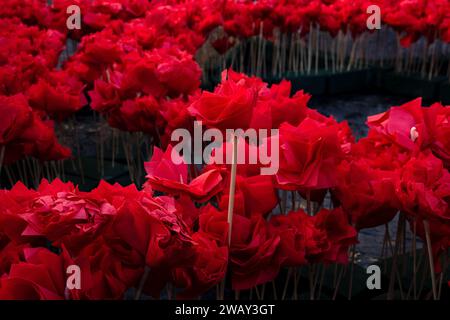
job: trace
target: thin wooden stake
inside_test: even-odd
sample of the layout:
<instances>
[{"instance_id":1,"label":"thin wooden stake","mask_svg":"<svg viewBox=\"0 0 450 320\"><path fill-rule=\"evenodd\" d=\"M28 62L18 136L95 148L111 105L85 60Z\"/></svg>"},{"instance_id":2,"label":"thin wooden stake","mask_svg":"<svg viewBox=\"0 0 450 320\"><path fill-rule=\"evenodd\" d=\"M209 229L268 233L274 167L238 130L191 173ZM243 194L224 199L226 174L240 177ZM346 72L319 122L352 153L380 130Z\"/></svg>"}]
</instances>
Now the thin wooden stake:
<instances>
[{"instance_id":1,"label":"thin wooden stake","mask_svg":"<svg viewBox=\"0 0 450 320\"><path fill-rule=\"evenodd\" d=\"M430 237L430 233L429 222L426 220L423 221L425 231L427 247L430 269L430 273L432 285L432 289L433 295L434 300L437 300L437 294L436 281L434 271L434 262L433 258L431 241Z\"/></svg>"},{"instance_id":2,"label":"thin wooden stake","mask_svg":"<svg viewBox=\"0 0 450 320\"><path fill-rule=\"evenodd\" d=\"M232 139L233 143L232 145L233 151L232 155L231 176L229 195L228 212L228 216L227 220L229 225L228 242L229 246L231 244L232 224L233 220L233 214L235 195L236 182L237 164L238 141L236 135L233 135Z\"/></svg>"},{"instance_id":3,"label":"thin wooden stake","mask_svg":"<svg viewBox=\"0 0 450 320\"><path fill-rule=\"evenodd\" d=\"M144 273L140 281L139 286L136 293L135 298L135 300L139 300L140 298L144 287L150 273L150 267L146 266L144 270Z\"/></svg>"},{"instance_id":4,"label":"thin wooden stake","mask_svg":"<svg viewBox=\"0 0 450 320\"><path fill-rule=\"evenodd\" d=\"M1 147L0 154L0 175L1 175L3 164L3 163L5 152L6 147L4 145Z\"/></svg>"}]
</instances>

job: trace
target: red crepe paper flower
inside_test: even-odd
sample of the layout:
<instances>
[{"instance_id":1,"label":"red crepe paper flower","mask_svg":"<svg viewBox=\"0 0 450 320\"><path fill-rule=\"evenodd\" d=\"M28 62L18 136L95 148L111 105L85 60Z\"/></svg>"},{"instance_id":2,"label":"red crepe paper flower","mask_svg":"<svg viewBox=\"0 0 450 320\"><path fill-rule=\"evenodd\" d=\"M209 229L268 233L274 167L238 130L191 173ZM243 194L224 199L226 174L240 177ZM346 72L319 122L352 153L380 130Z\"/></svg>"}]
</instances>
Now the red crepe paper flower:
<instances>
[{"instance_id":1,"label":"red crepe paper flower","mask_svg":"<svg viewBox=\"0 0 450 320\"><path fill-rule=\"evenodd\" d=\"M11 241L21 244L26 242L21 235L27 225L25 221L19 216L19 212L25 207L29 206L34 198L38 195L35 191L28 189L23 183L19 182L13 186L11 190L0 190L0 201L2 205L0 209L0 239L3 239L3 243L5 244Z\"/></svg>"},{"instance_id":2,"label":"red crepe paper flower","mask_svg":"<svg viewBox=\"0 0 450 320\"><path fill-rule=\"evenodd\" d=\"M189 100L193 97L189 96L187 100L181 97L175 99L165 100L165 99L160 102L160 113L165 122L164 134L162 134L161 141L163 146L166 146L171 143L171 135L174 130L181 128L189 129L192 127L193 119L190 114L188 110Z\"/></svg>"},{"instance_id":3,"label":"red crepe paper flower","mask_svg":"<svg viewBox=\"0 0 450 320\"><path fill-rule=\"evenodd\" d=\"M0 17L16 17L25 23L31 25L35 25L37 24L45 26L47 22L49 11L45 0L22 1L20 0L13 0L4 3L4 4L0 9Z\"/></svg>"},{"instance_id":4,"label":"red crepe paper flower","mask_svg":"<svg viewBox=\"0 0 450 320\"><path fill-rule=\"evenodd\" d=\"M50 184L44 179L38 189L40 195L34 198L32 202L20 212L20 217L27 222L27 226L21 235L25 237L44 237L53 242L53 245L58 246L64 245L65 249L71 254L76 254L92 240L100 234L113 219L116 214L116 208L102 198L97 198L88 194L80 193L71 183L65 184L57 179Z\"/></svg>"},{"instance_id":5,"label":"red crepe paper flower","mask_svg":"<svg viewBox=\"0 0 450 320\"><path fill-rule=\"evenodd\" d=\"M328 125L306 117L297 127L295 127L286 123L280 126L280 167L276 176L278 185L282 188L291 190L300 189L308 189L312 190L330 188L335 186L337 182L336 170L337 166L344 156L340 145L338 129L337 125Z\"/></svg>"},{"instance_id":6,"label":"red crepe paper flower","mask_svg":"<svg viewBox=\"0 0 450 320\"><path fill-rule=\"evenodd\" d=\"M364 158L371 168L385 170L387 171L399 169L409 160L411 155L409 151L394 143L387 137L373 130L369 130L368 136L360 139L356 144L352 145L351 155L355 159Z\"/></svg>"},{"instance_id":7,"label":"red crepe paper flower","mask_svg":"<svg viewBox=\"0 0 450 320\"><path fill-rule=\"evenodd\" d=\"M193 244L191 236L185 224L177 213L173 199L167 197L151 198L149 194L143 193L139 201L127 201L118 211L117 217L114 222L114 230L117 235L146 258L146 264L150 267L160 267L163 265L172 266L170 265L181 263L184 255L190 256L190 252L185 250Z\"/></svg>"},{"instance_id":8,"label":"red crepe paper flower","mask_svg":"<svg viewBox=\"0 0 450 320\"><path fill-rule=\"evenodd\" d=\"M422 217L423 219L438 220L444 223L450 223L450 208L449 204L450 188L450 173L443 167L443 163L429 152L419 153L418 157L412 157L410 161L406 164L401 172L399 183L397 187L397 192L403 208L409 215Z\"/></svg>"},{"instance_id":9,"label":"red crepe paper flower","mask_svg":"<svg viewBox=\"0 0 450 320\"><path fill-rule=\"evenodd\" d=\"M182 94L186 95L191 93L199 87L200 83L201 71L197 64L192 60L192 56L181 50L176 47L168 49L155 49L141 56L136 56L130 55L128 60L125 62L126 66L121 86L124 96L129 97L134 97L138 93L149 94L157 97L161 97L167 95L176 97Z\"/></svg>"},{"instance_id":10,"label":"red crepe paper flower","mask_svg":"<svg viewBox=\"0 0 450 320\"><path fill-rule=\"evenodd\" d=\"M29 248L24 250L25 262L21 262L12 265L7 276L0 277L0 299L7 300L59 300L64 299L65 286L66 284L64 262L61 257L43 248L37 248L33 249Z\"/></svg>"},{"instance_id":11,"label":"red crepe paper flower","mask_svg":"<svg viewBox=\"0 0 450 320\"><path fill-rule=\"evenodd\" d=\"M136 185L132 184L124 187L117 183L113 184L113 185L101 180L97 188L96 188L89 193L87 197L97 200L105 201L113 206L116 210L122 207L126 201L138 200L142 197L141 192L137 189Z\"/></svg>"},{"instance_id":12,"label":"red crepe paper flower","mask_svg":"<svg viewBox=\"0 0 450 320\"><path fill-rule=\"evenodd\" d=\"M159 110L160 106L157 100L151 96L144 96L131 100L127 100L122 103L120 107L114 110L109 113L108 122L112 127L120 129L127 132L143 132L151 134L154 134L164 123L160 115Z\"/></svg>"},{"instance_id":13,"label":"red crepe paper flower","mask_svg":"<svg viewBox=\"0 0 450 320\"><path fill-rule=\"evenodd\" d=\"M5 146L6 150L4 163L9 164L25 156L33 156L41 160L60 160L70 157L70 150L62 146L58 143L54 134L53 125L53 121L43 121L37 113L32 111L27 102L24 96L20 94L8 97L0 96L0 112L3 120L0 123L0 145Z\"/></svg>"},{"instance_id":14,"label":"red crepe paper flower","mask_svg":"<svg viewBox=\"0 0 450 320\"><path fill-rule=\"evenodd\" d=\"M271 139L280 139L276 135L265 138L261 136L257 137L259 143L254 143L257 141L248 141L244 136L238 135L237 138L237 157L238 163L237 170L237 174L246 177L260 175L263 169L267 169L269 171L265 175L272 175L276 170L276 160L273 160L277 155L278 149L274 147L272 151L272 143L279 145L279 142ZM204 171L221 168L229 171L231 167L231 162L233 151L233 142L229 139L221 145L213 148L210 156L204 169ZM261 153L270 158L272 161L267 164L262 164Z\"/></svg>"},{"instance_id":15,"label":"red crepe paper flower","mask_svg":"<svg viewBox=\"0 0 450 320\"><path fill-rule=\"evenodd\" d=\"M123 240L113 233L105 233L104 236L98 238L87 246L83 248L79 255L73 258L63 252L64 259L67 265L76 265L80 267L81 273L81 289L76 289L68 290L67 295L67 299L78 300L89 300L122 299L126 291L137 284L143 272L144 259L135 249L131 247Z\"/></svg>"},{"instance_id":16,"label":"red crepe paper flower","mask_svg":"<svg viewBox=\"0 0 450 320\"><path fill-rule=\"evenodd\" d=\"M284 266L297 266L308 263L339 263L344 264L348 263L348 250L349 246L356 243L357 234L355 229L349 225L347 217L341 208L331 210L323 209L314 216L309 216L301 209L295 212L291 212L285 215L274 216L270 222L271 230L280 237L280 260Z\"/></svg>"},{"instance_id":17,"label":"red crepe paper flower","mask_svg":"<svg viewBox=\"0 0 450 320\"><path fill-rule=\"evenodd\" d=\"M43 179L38 190L39 194L34 196L27 206L18 211L18 216L26 222L26 227L21 234L23 238L32 237L44 237L53 242L53 245L58 246L63 245L73 254L78 252L101 232L112 219L116 213L116 209L110 204L101 199L95 200L81 193L70 183L66 184L57 179L50 183Z\"/></svg>"},{"instance_id":18,"label":"red crepe paper flower","mask_svg":"<svg viewBox=\"0 0 450 320\"><path fill-rule=\"evenodd\" d=\"M120 108L122 103L120 93L120 81L118 78L121 76L113 72L109 72L110 77L108 82L99 79L94 82L94 89L88 92L91 99L90 105L92 109L103 114L107 114L112 111L116 110Z\"/></svg>"},{"instance_id":19,"label":"red crepe paper flower","mask_svg":"<svg viewBox=\"0 0 450 320\"><path fill-rule=\"evenodd\" d=\"M265 283L274 279L278 273L280 266L280 262L278 258L278 253L280 241L280 237L271 233L265 220L261 217L254 216L250 218L238 215L234 216L230 250L230 259L232 274L232 287L236 290L243 290L251 288L257 285Z\"/></svg>"},{"instance_id":20,"label":"red crepe paper flower","mask_svg":"<svg viewBox=\"0 0 450 320\"><path fill-rule=\"evenodd\" d=\"M11 97L0 96L0 144L4 145L16 140L19 139L24 130L32 123L32 114L31 109L23 95L9 96Z\"/></svg>"},{"instance_id":21,"label":"red crepe paper flower","mask_svg":"<svg viewBox=\"0 0 450 320\"><path fill-rule=\"evenodd\" d=\"M430 136L432 123L427 122L427 119L424 114L426 109L421 106L421 99L419 98L403 105L399 107L393 107L387 112L377 115L368 117L368 127L375 130L403 148L412 151L426 147L430 145L431 135Z\"/></svg>"},{"instance_id":22,"label":"red crepe paper flower","mask_svg":"<svg viewBox=\"0 0 450 320\"><path fill-rule=\"evenodd\" d=\"M20 215L28 223L28 227L23 232L23 236L44 236L48 238L52 241L59 239L72 231L76 228L76 224L86 222L88 218L85 208L85 202L73 193L68 193L60 192L54 196L42 196L35 199L29 210Z\"/></svg>"},{"instance_id":23,"label":"red crepe paper flower","mask_svg":"<svg viewBox=\"0 0 450 320\"><path fill-rule=\"evenodd\" d=\"M38 117L36 113L33 113L32 124L24 130L19 140L19 147L23 147L23 153L44 161L55 160L61 160L69 158L71 154L71 150L59 144L55 135L52 121L43 121ZM17 153L15 153L16 157Z\"/></svg>"},{"instance_id":24,"label":"red crepe paper flower","mask_svg":"<svg viewBox=\"0 0 450 320\"><path fill-rule=\"evenodd\" d=\"M31 86L28 92L28 97L30 105L33 109L45 111L47 114L52 115L59 119L74 113L82 108L88 102L82 92L84 86L77 80L63 72L58 72L50 75L48 80L40 79L36 84Z\"/></svg>"},{"instance_id":25,"label":"red crepe paper flower","mask_svg":"<svg viewBox=\"0 0 450 320\"><path fill-rule=\"evenodd\" d=\"M187 95L197 90L200 86L201 70L197 63L193 60L193 56L175 47L170 47L170 48L153 51L159 62L157 68L158 79L167 87L169 96L177 96L181 94Z\"/></svg>"},{"instance_id":26,"label":"red crepe paper flower","mask_svg":"<svg viewBox=\"0 0 450 320\"><path fill-rule=\"evenodd\" d=\"M221 246L228 244L228 236L229 226L227 218L227 211L220 211L210 204L205 205L207 206L202 207L199 217L199 231L200 231L208 235L212 239L213 239Z\"/></svg>"},{"instance_id":27,"label":"red crepe paper flower","mask_svg":"<svg viewBox=\"0 0 450 320\"><path fill-rule=\"evenodd\" d=\"M117 42L118 39L110 30L106 29L104 31L91 35L83 37L82 41L80 45L80 49L81 61L87 64L92 66L96 65L100 67L106 67L112 65L113 63L121 61L123 50Z\"/></svg>"},{"instance_id":28,"label":"red crepe paper flower","mask_svg":"<svg viewBox=\"0 0 450 320\"><path fill-rule=\"evenodd\" d=\"M270 220L270 230L272 232L280 237L280 255L283 266L292 267L292 266L297 267L301 265L307 264L306 255L306 242L307 232L304 231L310 226L307 222L307 216L302 210L297 212L291 212L286 215L279 215L273 216Z\"/></svg>"},{"instance_id":29,"label":"red crepe paper flower","mask_svg":"<svg viewBox=\"0 0 450 320\"><path fill-rule=\"evenodd\" d=\"M22 261L24 261L23 250L28 247L28 244L17 244L11 241L7 240L0 236L0 276L9 273L11 265L16 264Z\"/></svg>"},{"instance_id":30,"label":"red crepe paper flower","mask_svg":"<svg viewBox=\"0 0 450 320\"><path fill-rule=\"evenodd\" d=\"M244 177L237 175L236 188L234 214L240 214L249 217L253 215L266 217L278 203L278 198L275 189L273 178L272 176L263 175L263 176ZM225 194L221 199L219 206L223 209L226 210L228 206L229 196ZM226 190L230 189L228 185L225 189ZM264 202L260 200L264 198Z\"/></svg>"},{"instance_id":31,"label":"red crepe paper flower","mask_svg":"<svg viewBox=\"0 0 450 320\"><path fill-rule=\"evenodd\" d=\"M311 97L311 95L304 93L302 90L295 93L293 97L290 97L291 89L291 83L287 81L283 80L277 85L272 85L270 89L269 101L268 102L270 106L272 115L272 124L271 128L279 128L282 123L286 122L296 127L306 117L307 111L307 104Z\"/></svg>"},{"instance_id":32,"label":"red crepe paper flower","mask_svg":"<svg viewBox=\"0 0 450 320\"><path fill-rule=\"evenodd\" d=\"M370 228L389 223L397 213L399 205L398 200L395 194L395 187L398 177L398 172L394 171L381 170L371 168L369 162L362 158L354 160L342 162L338 169L340 178L335 191L333 194L338 200L349 217L351 222L355 225L356 229Z\"/></svg>"},{"instance_id":33,"label":"red crepe paper flower","mask_svg":"<svg viewBox=\"0 0 450 320\"><path fill-rule=\"evenodd\" d=\"M347 216L341 208L336 209L332 210L323 209L314 216L315 224L317 229L325 231L329 242L329 247L323 252L322 261L326 263L335 263L348 264L348 250L350 246L357 243L357 231L349 224Z\"/></svg>"},{"instance_id":34,"label":"red crepe paper flower","mask_svg":"<svg viewBox=\"0 0 450 320\"><path fill-rule=\"evenodd\" d=\"M245 77L246 81L258 89L258 99L253 114L250 127L256 129L273 129L278 128L282 123L286 122L295 126L305 119L310 111L306 106L311 96L301 91L296 92L293 97L290 97L291 91L291 83L283 79L278 85L274 84L269 89L267 85L258 78L253 78ZM242 77L241 75L233 73L234 78Z\"/></svg>"},{"instance_id":35,"label":"red crepe paper flower","mask_svg":"<svg viewBox=\"0 0 450 320\"><path fill-rule=\"evenodd\" d=\"M243 78L238 80L230 79L226 71L222 75L222 83L215 89L213 93L204 91L198 100L194 101L188 109L191 114L198 120L203 122L205 126L216 128L223 131L227 129L236 129L238 128L245 129L249 127L254 106L255 108L257 97L257 88L246 84L246 79Z\"/></svg>"},{"instance_id":36,"label":"red crepe paper flower","mask_svg":"<svg viewBox=\"0 0 450 320\"><path fill-rule=\"evenodd\" d=\"M156 56L148 55L148 54L143 57L134 57L133 61L127 62L121 85L121 91L123 92L123 96L128 97L135 97L140 94L144 94L159 97L167 94L167 88L159 81L157 69L159 61Z\"/></svg>"},{"instance_id":37,"label":"red crepe paper flower","mask_svg":"<svg viewBox=\"0 0 450 320\"><path fill-rule=\"evenodd\" d=\"M184 194L199 202L204 202L223 190L223 171L218 169L207 170L202 174L188 182L187 166L181 156L169 145L167 149L164 153L159 148L155 147L151 161L145 163L145 167L147 174L147 183L155 190L174 195ZM175 164L174 161L179 164Z\"/></svg>"},{"instance_id":38,"label":"red crepe paper flower","mask_svg":"<svg viewBox=\"0 0 450 320\"><path fill-rule=\"evenodd\" d=\"M182 290L177 296L182 299L192 299L207 291L221 282L225 275L227 269L228 257L228 248L225 246L219 246L216 241L210 238L208 234L200 232L193 234L192 238L195 242L193 262L187 266L183 266L175 269L173 273L173 280L176 287Z\"/></svg>"},{"instance_id":39,"label":"red crepe paper flower","mask_svg":"<svg viewBox=\"0 0 450 320\"><path fill-rule=\"evenodd\" d=\"M412 158L403 168L397 189L397 193L402 205L402 210L406 213L411 225L416 223L417 233L422 239L425 239L425 233L423 222L425 220L429 223L431 243L433 252L433 256L436 262L435 267L438 273L440 267L439 258L441 253L446 251L450 243L450 174L443 166L443 162L435 157L429 151Z\"/></svg>"},{"instance_id":40,"label":"red crepe paper flower","mask_svg":"<svg viewBox=\"0 0 450 320\"><path fill-rule=\"evenodd\" d=\"M439 158L443 161L446 168L449 169L450 167L450 106L443 106L438 103L431 106L425 111L426 113L425 115L427 118L431 128L430 129L432 133L432 141L430 147L435 156Z\"/></svg>"}]
</instances>

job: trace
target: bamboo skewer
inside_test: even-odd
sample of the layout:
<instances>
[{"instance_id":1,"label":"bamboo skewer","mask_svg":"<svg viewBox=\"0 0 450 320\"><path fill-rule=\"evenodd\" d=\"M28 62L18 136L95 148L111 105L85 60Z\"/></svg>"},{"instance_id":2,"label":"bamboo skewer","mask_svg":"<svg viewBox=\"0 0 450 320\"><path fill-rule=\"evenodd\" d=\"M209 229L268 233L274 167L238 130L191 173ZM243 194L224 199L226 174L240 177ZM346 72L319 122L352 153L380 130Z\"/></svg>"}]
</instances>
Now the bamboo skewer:
<instances>
[{"instance_id":1,"label":"bamboo skewer","mask_svg":"<svg viewBox=\"0 0 450 320\"><path fill-rule=\"evenodd\" d=\"M430 234L429 222L426 220L424 220L423 223L425 231L427 247L429 261L430 269L430 273L432 285L432 291L434 300L437 300L437 295L436 280L434 272L434 263L432 249Z\"/></svg>"}]
</instances>

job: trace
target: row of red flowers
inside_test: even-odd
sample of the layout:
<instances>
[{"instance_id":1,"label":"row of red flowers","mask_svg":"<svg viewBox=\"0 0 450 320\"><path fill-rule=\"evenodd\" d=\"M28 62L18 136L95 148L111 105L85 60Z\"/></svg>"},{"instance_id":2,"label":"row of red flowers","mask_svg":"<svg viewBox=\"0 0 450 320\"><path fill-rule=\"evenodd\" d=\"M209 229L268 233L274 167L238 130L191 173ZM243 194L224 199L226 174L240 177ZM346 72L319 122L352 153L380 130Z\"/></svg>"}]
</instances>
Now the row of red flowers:
<instances>
[{"instance_id":1,"label":"row of red flowers","mask_svg":"<svg viewBox=\"0 0 450 320\"><path fill-rule=\"evenodd\" d=\"M366 32L367 8L372 5L380 6L382 14L382 22L402 33L406 44L423 36L433 39L438 38L445 42L450 42L450 26L449 3L445 0L408 0L393 2L389 0L376 0L372 1L362 0L351 1L339 0L329 0L251 1L247 0L239 1L225 0L203 1L177 1L117 0L112 2L81 0L54 0L49 7L46 0L36 0L20 1L8 1L0 10L0 17L18 17L25 23L58 30L67 34L66 21L67 17L66 10L68 6L76 4L82 9L84 30L70 35L77 38L84 34L99 31L110 25L120 21L126 22L145 17L152 27L164 32L163 34L149 34L154 37L159 38L175 37L176 41L194 49L201 45L210 31L219 26L223 27L229 36L240 38L247 38L260 33L260 24L264 24L264 35L271 38L276 27L286 32L296 32L300 29L305 35L311 25L318 25L335 36L340 30L344 32L350 31L355 35Z\"/></svg>"},{"instance_id":2,"label":"row of red flowers","mask_svg":"<svg viewBox=\"0 0 450 320\"><path fill-rule=\"evenodd\" d=\"M282 267L294 267L315 263L348 263L348 247L356 243L358 230L388 223L400 210L417 230L417 235L425 239L424 220L430 224L433 253L439 273L439 257L450 247L450 175L448 171L450 155L450 109L439 104L422 108L420 99L369 118L370 131L368 137L355 142L346 123L339 123L308 108L299 95L288 98L289 82L269 88L259 78L252 78L229 71L214 92L204 92L195 98L188 111L208 127L262 128L274 126L280 128L280 169L275 176L259 176L259 165L239 165L236 183L236 193L231 241L229 246L227 214L230 171L226 165L207 164L198 175L188 175L188 165L173 163L171 146L164 151L156 148L151 161L146 164L147 183L141 192L133 185L124 187L103 182L92 192L81 192L70 183L43 181L37 190L29 190L20 183L11 190L1 191L0 226L1 245L0 258L0 298L83 299L121 298L128 289L138 286L146 270L151 270L142 290L157 298L168 283L179 289L178 297L195 297L220 283L228 269L235 290L247 289L274 279ZM314 202L321 203L326 193L330 190L335 210L321 209L313 216L294 206L292 212L273 213L279 201L277 189L291 190ZM82 288L78 290L65 290L65 267L74 264L80 266L82 273ZM239 152L255 146L244 145Z\"/></svg>"},{"instance_id":3,"label":"row of red flowers","mask_svg":"<svg viewBox=\"0 0 450 320\"><path fill-rule=\"evenodd\" d=\"M232 271L233 289L246 289L274 279L282 266L298 266L309 262L346 263L348 246L356 241L356 231L347 224L345 215L341 209L329 210L324 209L312 218L301 210L273 218L268 222L260 215L236 215L230 248L226 244L228 226L225 213L208 204L199 209L186 197L153 196L150 189L139 191L133 186L123 187L102 182L96 189L88 193L80 192L71 184L55 180L52 184L44 180L36 191L28 189L19 183L10 191L2 191L1 231L0 272L0 298L43 299L65 298L70 299L95 299L122 298L127 289L137 286L146 266L152 268L145 292L157 297L168 281L180 289L179 297L195 297L219 283L224 277L228 264ZM75 264L81 267L82 273L81 290L65 291L65 267ZM51 241L52 251L45 247L47 241Z\"/></svg>"},{"instance_id":4,"label":"row of red flowers","mask_svg":"<svg viewBox=\"0 0 450 320\"><path fill-rule=\"evenodd\" d=\"M192 56L213 28L222 25L228 34L244 38L258 33L260 21L270 33L275 26L294 31L318 22L331 32L349 25L354 33L365 14L362 5L342 1L310 2L302 8L297 1L278 4L228 1L176 3L128 0L119 2L79 1L87 29L69 34L65 28L67 1L57 1L49 8L44 1L27 1L0 8L0 16L10 14L21 19L2 19L0 69L0 144L7 164L28 155L45 161L69 157L69 151L57 143L50 118L61 120L85 105L83 92L88 90L92 108L105 115L111 126L127 131L143 131L163 146L146 165L148 180L144 189L101 183L97 189L87 193L80 192L70 183L43 181L37 191L27 189L20 182L10 191L1 191L0 222L0 298L88 299L121 298L126 290L138 286L146 270L151 269L143 291L157 297L167 282L180 289L178 297L196 297L221 282L228 268L235 289L246 289L274 279L281 268L314 263L347 263L348 246L356 243L357 230L387 223L401 210L421 238L425 239L424 220L430 224L433 254L436 261L450 247L450 118L449 108L438 104L425 109L419 99L368 119L369 136L356 142L346 122L340 123L307 107L309 96L300 91L291 97L290 83L285 81L270 87L260 79L228 71L224 73L222 82L213 92L199 91L201 71ZM259 176L260 165L238 165L233 228L229 247L227 215L230 175L228 166L208 163L197 176L184 165L175 165L171 158L170 133L177 128L192 129L193 120L200 120L208 127L223 129L231 128L280 129L280 169L275 176ZM447 20L445 3L426 1L414 2L404 1L402 12L384 7L392 25L414 37L420 34L445 34ZM274 209L280 202L277 189L291 191L320 204L329 191L335 210L321 209L314 217L293 206L292 212L274 215ZM65 291L65 266L78 264L82 270L82 290ZM56 67L67 36L81 40L77 53L58 71ZM407 24L395 24L400 13ZM244 145L240 152L256 146ZM417 17L418 24L408 24Z\"/></svg>"},{"instance_id":5,"label":"row of red flowers","mask_svg":"<svg viewBox=\"0 0 450 320\"><path fill-rule=\"evenodd\" d=\"M1 107L2 115L23 102L19 94L23 94L32 110L29 116L36 119L36 130L44 126L39 121L43 121L47 128L46 145L52 145L53 160L68 157L69 153L57 144L48 119L62 120L86 105L85 93L89 91L92 108L104 115L112 126L125 131L141 131L154 136L154 141L167 139L166 134L176 127L186 126L193 121L185 111L190 95L198 94L201 72L193 57L198 49L207 41L212 31L220 27L225 31L225 37L212 44L222 52L224 43L258 35L263 24L265 38L272 38L275 27L286 33L300 31L306 35L310 27L317 25L334 35L340 30L357 35L364 30L367 17L365 10L371 3L381 6L383 22L402 34L405 46L422 36L432 39L439 37L445 42L449 42L450 22L448 1L409 0L398 3L383 0L371 1L284 1L280 2L262 1L168 1L120 0L112 2L80 0L54 0L50 6L45 0L9 1L0 8L1 25L0 95L11 97L8 109ZM1 116L7 121L0 126L0 145L6 149L6 164L16 160L16 149L23 150L21 137L5 137L15 119ZM81 6L83 25L81 30L69 31L66 26L67 7L74 4ZM60 70L56 68L67 38L81 40L77 53ZM47 160L43 152L22 151L23 155ZM32 144L28 149L43 149Z\"/></svg>"}]
</instances>

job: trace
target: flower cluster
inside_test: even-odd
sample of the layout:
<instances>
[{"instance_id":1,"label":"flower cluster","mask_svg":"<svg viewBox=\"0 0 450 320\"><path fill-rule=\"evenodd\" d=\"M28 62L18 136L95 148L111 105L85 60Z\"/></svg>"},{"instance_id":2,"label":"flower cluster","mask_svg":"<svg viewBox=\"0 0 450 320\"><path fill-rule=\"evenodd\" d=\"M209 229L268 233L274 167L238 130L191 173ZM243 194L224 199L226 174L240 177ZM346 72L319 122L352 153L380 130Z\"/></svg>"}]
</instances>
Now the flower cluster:
<instances>
[{"instance_id":1,"label":"flower cluster","mask_svg":"<svg viewBox=\"0 0 450 320\"><path fill-rule=\"evenodd\" d=\"M300 31L303 35L308 33L311 26L319 25L321 30L325 31L336 37L340 30L345 33L349 30L353 36L357 36L367 31L366 23L368 16L366 9L372 5L380 6L382 23L393 28L403 35L402 44L407 45L415 41L422 36L433 38L439 37L445 42L450 42L450 29L449 2L444 0L421 0L392 2L388 0L377 0L373 1L361 0L354 1L324 0L311 1L306 0L274 2L266 1L233 1L216 1L222 3L217 14L217 4L208 7L208 19L201 23L203 29L208 30L215 26L222 26L228 37L245 38L260 34L262 25L264 37L272 38L274 29L278 28L285 33Z\"/></svg>"},{"instance_id":2,"label":"flower cluster","mask_svg":"<svg viewBox=\"0 0 450 320\"><path fill-rule=\"evenodd\" d=\"M121 299L127 290L138 286L146 268L150 268L150 275L143 292L158 298L163 288L169 283L179 289L178 297L191 298L198 296L223 280L228 265L232 271L233 289L247 289L275 278L282 266L299 266L309 262L346 263L348 246L356 241L356 231L348 225L344 212L340 209L330 211L325 209L312 217L300 211L277 217L269 222L255 211L253 215L237 215L230 246L227 245L228 224L225 213L209 204L199 209L195 207L187 195L177 197L152 195L151 189L137 190L134 186L124 187L103 182L89 193L81 192L71 184L56 180L51 183L44 180L36 191L28 189L20 183L9 191L1 191L0 196L3 204L0 213L1 229L0 274L0 299ZM71 265L77 265L82 269L81 289L67 290L65 269Z\"/></svg>"},{"instance_id":3,"label":"flower cluster","mask_svg":"<svg viewBox=\"0 0 450 320\"><path fill-rule=\"evenodd\" d=\"M372 4L380 5L384 23L394 28L402 37L402 42L406 47L423 35L431 41L436 38L449 43L450 34L448 1L402 1L399 5L383 0L373 1L359 0L350 4L346 1L307 1L301 0L285 2L251 1L173 1L122 0L113 2L80 0L57 0L48 5L46 0L29 0L25 1L9 1L0 10L2 51L0 55L0 94L4 96L23 94L33 110L37 110L40 118L44 121L49 118L59 121L79 110L87 103L85 95L89 95L92 100L91 107L105 116L112 127L127 131L141 131L153 136L155 141L167 141L167 135L178 126L188 127L191 119L186 109L191 95L195 95L200 85L201 70L193 58L199 48L208 42L222 54L240 40L260 35L272 42L278 30L283 34L300 32L302 38L317 26L334 36L340 32L357 36L365 31L367 15L365 8ZM66 26L67 14L66 10L69 5L79 5L82 13L82 30L68 30ZM62 69L56 68L67 39L78 40L80 44L74 56L62 64ZM9 146L2 144L9 154Z\"/></svg>"},{"instance_id":4,"label":"flower cluster","mask_svg":"<svg viewBox=\"0 0 450 320\"><path fill-rule=\"evenodd\" d=\"M145 165L147 176L142 191L134 185L125 187L102 182L91 192L82 192L71 183L43 180L35 191L18 182L11 190L0 190L0 299L121 299L131 288L157 298L165 288L175 288L178 298L193 298L206 293L229 275L233 290L245 290L276 279L282 269L318 264L347 264L349 246L356 245L359 230L388 224L400 211L421 239L430 238L437 273L441 254L447 253L450 243L450 108L440 104L424 107L418 99L368 118L369 136L356 141L347 123L323 115L307 106L310 96L301 90L291 96L291 83L285 80L270 86L261 79L229 70L223 71L221 82L211 91L200 91L202 71L194 58L199 48L215 37L214 30L221 29L225 35L211 43L222 54L237 41L261 34L270 41L276 30L305 36L314 26L333 35L350 32L356 36L364 31L367 14L364 9L370 4L381 5L384 21L404 35L402 42L406 47L420 36L450 41L448 1L401 1L402 11L388 1L281 1L168 1L122 0L113 1L55 0L51 6L43 0L10 1L0 8L0 118L0 167L28 156L44 161L66 159L71 151L58 143L53 126L90 102L90 107L105 117L111 126L127 132L145 132L155 146L151 158ZM192 131L194 120L220 132L230 129L279 129L279 136L267 135L265 144L279 143L279 170L273 175L260 175L261 163L238 164L235 177L230 165L209 161L201 168L174 158L170 135L178 127ZM76 4L82 8L83 30L66 30L67 5ZM66 289L66 268L75 264L81 268L81 289ZM79 41L76 53L61 63L61 54L68 39ZM238 155L263 147L239 140ZM214 150L214 155L230 152L235 146L228 140ZM229 224L231 202L233 223ZM287 205L288 193L293 204Z\"/></svg>"},{"instance_id":5,"label":"flower cluster","mask_svg":"<svg viewBox=\"0 0 450 320\"><path fill-rule=\"evenodd\" d=\"M258 78L229 71L223 74L222 83L212 92L205 91L193 98L187 109L192 117L204 121L207 126L222 129L236 120L243 128L260 128L278 126L280 130L280 169L276 175L259 175L258 164L238 165L233 213L233 225L230 238L227 215L230 183L230 167L210 162L199 171L173 156L172 145L163 150L155 148L152 158L145 165L148 180L141 191L133 185L124 187L103 182L91 192L81 192L72 184L56 180L51 183L43 180L37 190L32 190L19 183L10 190L1 190L0 227L1 244L0 257L0 297L32 299L121 299L128 290L133 288L157 298L168 285L176 289L178 298L193 298L203 294L222 282L227 273L231 278L232 288L236 290L248 289L275 279L283 268L315 264L347 264L349 247L357 243L357 230L387 224L400 210L417 229L417 235L424 238L423 220L429 223L435 260L450 247L450 177L448 170L449 108L436 104L428 108L422 106L420 99L368 118L369 135L356 143L346 122L340 123L307 107L308 97L301 93L289 98L290 83L286 81L271 87ZM295 203L288 209L282 204L277 190L284 190L299 194L309 202L321 204L326 194L330 192L334 209L301 208ZM82 269L81 289L65 289L65 269L72 264ZM242 153L248 148L259 148L244 143Z\"/></svg>"},{"instance_id":6,"label":"flower cluster","mask_svg":"<svg viewBox=\"0 0 450 320\"><path fill-rule=\"evenodd\" d=\"M60 55L64 48L65 38L63 34L53 29L41 29L35 26L29 26L16 18L1 18L2 29L0 31L1 52L0 57L0 111L1 117L0 134L0 148L5 150L3 156L7 165L24 157L31 156L43 161L64 159L70 156L70 151L59 144L53 129L53 121L49 119L60 120L82 108L86 103L83 93L84 85L65 71L56 69ZM24 20L29 21L30 17L24 12ZM1 10L8 10L7 6Z\"/></svg>"}]
</instances>

